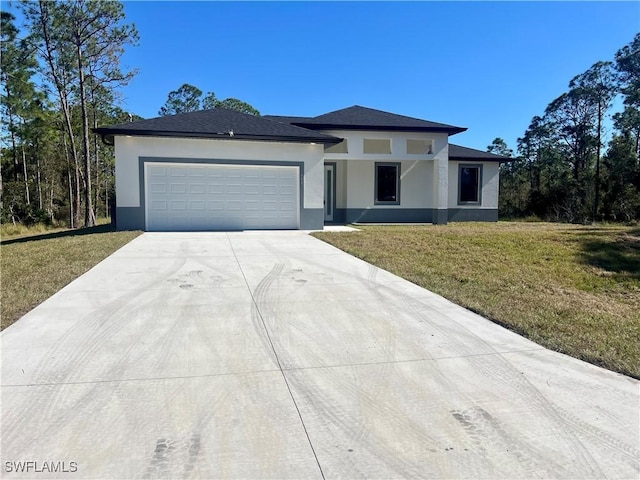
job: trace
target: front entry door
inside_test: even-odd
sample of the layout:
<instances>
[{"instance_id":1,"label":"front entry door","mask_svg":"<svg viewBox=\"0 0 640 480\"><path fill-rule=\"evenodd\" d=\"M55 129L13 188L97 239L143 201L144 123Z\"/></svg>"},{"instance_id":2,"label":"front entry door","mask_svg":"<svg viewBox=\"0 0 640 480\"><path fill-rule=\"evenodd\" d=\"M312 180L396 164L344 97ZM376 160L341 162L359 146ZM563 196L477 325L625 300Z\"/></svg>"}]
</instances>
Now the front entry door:
<instances>
[{"instance_id":1,"label":"front entry door","mask_svg":"<svg viewBox=\"0 0 640 480\"><path fill-rule=\"evenodd\" d=\"M332 222L334 218L335 202L335 194L334 190L335 178L335 164L324 164L324 222Z\"/></svg>"}]
</instances>

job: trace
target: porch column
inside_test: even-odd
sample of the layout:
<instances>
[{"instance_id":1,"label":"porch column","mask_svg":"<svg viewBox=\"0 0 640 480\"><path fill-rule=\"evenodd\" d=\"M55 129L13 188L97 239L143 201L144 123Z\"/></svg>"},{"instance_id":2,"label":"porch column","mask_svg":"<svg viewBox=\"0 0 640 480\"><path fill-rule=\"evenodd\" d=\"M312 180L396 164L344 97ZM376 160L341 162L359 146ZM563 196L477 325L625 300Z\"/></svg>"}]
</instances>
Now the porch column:
<instances>
[{"instance_id":1,"label":"porch column","mask_svg":"<svg viewBox=\"0 0 640 480\"><path fill-rule=\"evenodd\" d=\"M443 148L434 156L433 195L433 213L432 224L446 224L448 221L448 159L448 141Z\"/></svg>"}]
</instances>

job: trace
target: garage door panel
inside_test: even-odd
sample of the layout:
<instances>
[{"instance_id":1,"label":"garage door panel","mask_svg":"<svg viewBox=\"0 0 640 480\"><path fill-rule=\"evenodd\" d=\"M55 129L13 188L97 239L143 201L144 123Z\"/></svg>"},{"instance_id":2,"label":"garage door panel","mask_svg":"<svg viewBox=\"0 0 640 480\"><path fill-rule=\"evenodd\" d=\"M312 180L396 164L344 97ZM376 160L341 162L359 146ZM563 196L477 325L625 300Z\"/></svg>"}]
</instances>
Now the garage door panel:
<instances>
[{"instance_id":1,"label":"garage door panel","mask_svg":"<svg viewBox=\"0 0 640 480\"><path fill-rule=\"evenodd\" d=\"M166 183L151 183L150 188L150 192L158 194L162 194L166 193L167 189L167 187Z\"/></svg>"},{"instance_id":2,"label":"garage door panel","mask_svg":"<svg viewBox=\"0 0 640 480\"><path fill-rule=\"evenodd\" d=\"M170 201L170 210L174 211L178 211L182 212L186 211L187 207L187 202L184 200L174 200Z\"/></svg>"},{"instance_id":3,"label":"garage door panel","mask_svg":"<svg viewBox=\"0 0 640 480\"><path fill-rule=\"evenodd\" d=\"M261 202L257 201L253 201L245 200L244 205L245 211L253 213L254 212L259 212L261 209Z\"/></svg>"},{"instance_id":4,"label":"garage door panel","mask_svg":"<svg viewBox=\"0 0 640 480\"><path fill-rule=\"evenodd\" d=\"M193 183L189 185L189 193L192 194L202 194L206 193L206 185L202 183Z\"/></svg>"},{"instance_id":5,"label":"garage door panel","mask_svg":"<svg viewBox=\"0 0 640 480\"><path fill-rule=\"evenodd\" d=\"M149 168L149 175L152 177L166 177L167 175L167 169L164 167L153 166Z\"/></svg>"},{"instance_id":6,"label":"garage door panel","mask_svg":"<svg viewBox=\"0 0 640 480\"><path fill-rule=\"evenodd\" d=\"M224 211L224 201L222 200L211 200L207 202L207 204L208 210L212 212L219 211Z\"/></svg>"},{"instance_id":7,"label":"garage door panel","mask_svg":"<svg viewBox=\"0 0 640 480\"><path fill-rule=\"evenodd\" d=\"M196 164L164 165L148 163L145 170L147 230L227 230L250 229L298 229L299 203L299 167L287 167L256 165L237 166Z\"/></svg>"},{"instance_id":8,"label":"garage door panel","mask_svg":"<svg viewBox=\"0 0 640 480\"><path fill-rule=\"evenodd\" d=\"M187 192L187 187L185 183L171 183L169 189L171 194L183 194Z\"/></svg>"}]
</instances>

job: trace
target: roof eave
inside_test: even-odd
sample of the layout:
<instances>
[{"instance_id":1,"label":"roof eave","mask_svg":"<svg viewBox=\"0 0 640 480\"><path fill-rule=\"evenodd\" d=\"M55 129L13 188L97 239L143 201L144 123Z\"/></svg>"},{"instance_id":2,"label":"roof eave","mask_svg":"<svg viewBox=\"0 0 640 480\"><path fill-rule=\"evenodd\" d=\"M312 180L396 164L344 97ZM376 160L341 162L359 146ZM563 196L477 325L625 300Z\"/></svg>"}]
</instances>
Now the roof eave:
<instances>
[{"instance_id":1,"label":"roof eave","mask_svg":"<svg viewBox=\"0 0 640 480\"><path fill-rule=\"evenodd\" d=\"M326 136L322 137L310 136L306 137L290 136L251 135L243 134L216 133L200 132L184 132L140 130L116 130L103 127L92 129L93 132L101 135L106 144L113 144L108 141L116 136L128 136L178 138L201 138L206 139L229 140L261 141L270 142L305 143L336 144L342 142L342 138Z\"/></svg>"},{"instance_id":2,"label":"roof eave","mask_svg":"<svg viewBox=\"0 0 640 480\"><path fill-rule=\"evenodd\" d=\"M504 157L500 158L476 157L468 156L464 157L458 156L450 156L449 159L451 161L477 161L492 162L507 163L516 160L515 158Z\"/></svg>"},{"instance_id":3,"label":"roof eave","mask_svg":"<svg viewBox=\"0 0 640 480\"><path fill-rule=\"evenodd\" d=\"M312 130L348 130L371 131L391 131L414 132L429 132L448 133L449 135L453 135L464 132L468 129L464 127L445 126L447 127L412 127L390 126L357 125L351 124L346 125L328 124L293 122L292 125Z\"/></svg>"}]
</instances>

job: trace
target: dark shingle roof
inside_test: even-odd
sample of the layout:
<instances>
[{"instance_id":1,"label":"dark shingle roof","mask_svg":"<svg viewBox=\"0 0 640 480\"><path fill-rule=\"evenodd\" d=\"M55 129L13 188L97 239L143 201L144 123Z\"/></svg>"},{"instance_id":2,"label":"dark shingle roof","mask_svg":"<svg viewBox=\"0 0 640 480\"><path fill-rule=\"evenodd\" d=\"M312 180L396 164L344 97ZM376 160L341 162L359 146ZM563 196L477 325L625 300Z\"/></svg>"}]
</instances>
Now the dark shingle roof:
<instances>
[{"instance_id":1,"label":"dark shingle roof","mask_svg":"<svg viewBox=\"0 0 640 480\"><path fill-rule=\"evenodd\" d=\"M313 142L331 144L341 142L339 138L289 124L261 117L221 108L217 108L167 116L104 127L96 128L94 132L108 137L118 135L205 138L213 138L238 140L283 141L304 143Z\"/></svg>"},{"instance_id":2,"label":"dark shingle roof","mask_svg":"<svg viewBox=\"0 0 640 480\"><path fill-rule=\"evenodd\" d=\"M449 143L449 160L477 160L490 161L509 162L515 159L498 155L483 151L461 146Z\"/></svg>"},{"instance_id":3,"label":"dark shingle roof","mask_svg":"<svg viewBox=\"0 0 640 480\"><path fill-rule=\"evenodd\" d=\"M303 123L306 121L313 119L311 117L293 116L271 115L265 115L262 117L268 119L290 124Z\"/></svg>"},{"instance_id":4,"label":"dark shingle roof","mask_svg":"<svg viewBox=\"0 0 640 480\"><path fill-rule=\"evenodd\" d=\"M463 132L466 128L434 122L355 105L353 106L314 117L266 116L269 118L311 129L329 129L333 128L354 130L405 131L445 132L450 135Z\"/></svg>"}]
</instances>

